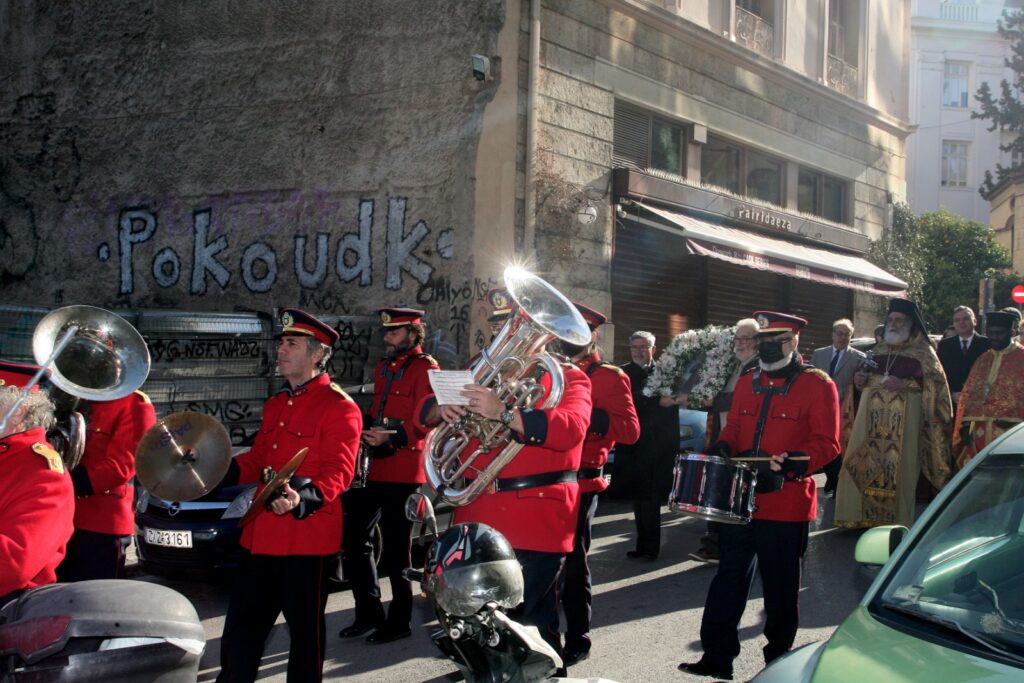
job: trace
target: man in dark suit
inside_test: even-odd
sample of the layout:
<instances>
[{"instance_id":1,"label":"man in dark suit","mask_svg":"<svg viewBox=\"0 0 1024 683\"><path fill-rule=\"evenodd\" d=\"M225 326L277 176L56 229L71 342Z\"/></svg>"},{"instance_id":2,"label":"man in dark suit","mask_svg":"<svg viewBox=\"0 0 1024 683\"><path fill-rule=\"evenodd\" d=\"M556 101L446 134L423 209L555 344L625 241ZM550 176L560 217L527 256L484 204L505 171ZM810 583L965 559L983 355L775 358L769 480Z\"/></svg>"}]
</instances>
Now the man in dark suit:
<instances>
[{"instance_id":1,"label":"man in dark suit","mask_svg":"<svg viewBox=\"0 0 1024 683\"><path fill-rule=\"evenodd\" d=\"M975 329L977 321L974 312L970 307L962 305L955 308L953 314L953 325L958 335L940 341L938 345L938 357L946 375L953 404L954 415L960 393L974 363L984 352L991 348L991 341L986 337L976 333Z\"/></svg>"},{"instance_id":2,"label":"man in dark suit","mask_svg":"<svg viewBox=\"0 0 1024 683\"><path fill-rule=\"evenodd\" d=\"M840 319L833 323L832 335L833 345L817 349L813 352L812 361L813 366L828 373L836 385L838 396L841 404L851 385L852 377L865 358L864 353L849 346L854 330L853 323L848 319ZM822 471L827 475L823 493L827 497L832 497L836 489L841 461L841 456L828 463ZM841 447L846 447L841 443Z\"/></svg>"}]
</instances>

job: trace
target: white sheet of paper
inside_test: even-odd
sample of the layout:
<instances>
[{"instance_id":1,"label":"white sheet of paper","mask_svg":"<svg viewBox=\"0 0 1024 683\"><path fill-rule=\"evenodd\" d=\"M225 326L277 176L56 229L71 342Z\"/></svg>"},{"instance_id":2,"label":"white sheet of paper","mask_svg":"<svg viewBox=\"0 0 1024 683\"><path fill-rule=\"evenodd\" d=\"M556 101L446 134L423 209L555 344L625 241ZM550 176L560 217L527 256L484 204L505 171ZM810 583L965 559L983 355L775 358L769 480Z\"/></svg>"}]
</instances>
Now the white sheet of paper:
<instances>
[{"instance_id":1,"label":"white sheet of paper","mask_svg":"<svg viewBox=\"0 0 1024 683\"><path fill-rule=\"evenodd\" d=\"M429 370L428 375L430 383L439 405L468 405L470 399L461 393L465 385L475 383L472 374L469 370L448 371L438 370Z\"/></svg>"}]
</instances>

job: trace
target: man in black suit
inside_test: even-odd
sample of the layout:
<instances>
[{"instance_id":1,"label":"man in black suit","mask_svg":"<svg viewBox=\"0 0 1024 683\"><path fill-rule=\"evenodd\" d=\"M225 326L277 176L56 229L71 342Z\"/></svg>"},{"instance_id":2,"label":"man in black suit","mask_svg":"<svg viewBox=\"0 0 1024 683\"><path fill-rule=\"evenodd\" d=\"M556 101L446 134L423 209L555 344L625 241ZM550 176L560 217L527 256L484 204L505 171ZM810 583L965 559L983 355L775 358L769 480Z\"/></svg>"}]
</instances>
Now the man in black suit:
<instances>
[{"instance_id":1,"label":"man in black suit","mask_svg":"<svg viewBox=\"0 0 1024 683\"><path fill-rule=\"evenodd\" d=\"M938 357L946 375L953 404L954 413L964 384L976 359L991 347L991 340L975 332L977 322L974 311L968 306L961 305L955 308L953 314L953 325L957 333L955 336L941 340L938 345Z\"/></svg>"},{"instance_id":2,"label":"man in black suit","mask_svg":"<svg viewBox=\"0 0 1024 683\"><path fill-rule=\"evenodd\" d=\"M616 446L615 466L611 484L616 493L632 499L637 533L636 549L626 552L629 558L654 560L660 551L660 509L667 499L672 482L672 469L679 442L678 408L671 397L644 396L643 389L653 368L653 358L655 350L655 335L645 331L636 331L629 339L631 362L621 366L631 380L632 397L640 422L640 438L635 444L620 444Z\"/></svg>"}]
</instances>

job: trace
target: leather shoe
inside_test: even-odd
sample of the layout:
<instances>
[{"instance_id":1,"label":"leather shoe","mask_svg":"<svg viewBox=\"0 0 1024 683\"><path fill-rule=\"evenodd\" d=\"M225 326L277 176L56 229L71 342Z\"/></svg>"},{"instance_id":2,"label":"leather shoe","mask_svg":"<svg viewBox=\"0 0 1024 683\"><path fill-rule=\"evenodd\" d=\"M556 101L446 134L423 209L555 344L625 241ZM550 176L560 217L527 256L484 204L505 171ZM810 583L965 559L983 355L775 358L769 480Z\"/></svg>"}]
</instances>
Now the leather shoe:
<instances>
[{"instance_id":1,"label":"leather shoe","mask_svg":"<svg viewBox=\"0 0 1024 683\"><path fill-rule=\"evenodd\" d=\"M631 559L639 559L656 560L659 556L656 554L643 551L635 550L631 550L626 552L626 556Z\"/></svg>"},{"instance_id":2,"label":"leather shoe","mask_svg":"<svg viewBox=\"0 0 1024 683\"><path fill-rule=\"evenodd\" d=\"M590 654L589 650L570 650L568 649L564 651L563 662L565 667L570 667L589 658Z\"/></svg>"},{"instance_id":3,"label":"leather shoe","mask_svg":"<svg viewBox=\"0 0 1024 683\"><path fill-rule=\"evenodd\" d=\"M733 674L731 667L721 666L716 666L701 658L699 661L691 663L682 663L677 666L679 670L693 675L711 677L724 680L732 680Z\"/></svg>"},{"instance_id":4,"label":"leather shoe","mask_svg":"<svg viewBox=\"0 0 1024 683\"><path fill-rule=\"evenodd\" d=\"M356 620L353 624L340 630L339 637L345 639L361 636L372 630L379 628L382 624L384 620L372 621L364 621Z\"/></svg>"},{"instance_id":5,"label":"leather shoe","mask_svg":"<svg viewBox=\"0 0 1024 683\"><path fill-rule=\"evenodd\" d=\"M378 628L366 638L367 642L373 644L381 644L388 643L411 636L411 629L407 626L397 626L386 624Z\"/></svg>"}]
</instances>

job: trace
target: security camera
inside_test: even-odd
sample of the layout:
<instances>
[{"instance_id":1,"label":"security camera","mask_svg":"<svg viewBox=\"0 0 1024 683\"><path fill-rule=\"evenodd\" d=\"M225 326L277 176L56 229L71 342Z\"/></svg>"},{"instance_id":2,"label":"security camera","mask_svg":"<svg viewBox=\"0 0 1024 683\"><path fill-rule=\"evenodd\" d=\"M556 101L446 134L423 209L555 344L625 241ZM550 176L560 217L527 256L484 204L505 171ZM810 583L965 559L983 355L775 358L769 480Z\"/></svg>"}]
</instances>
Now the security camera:
<instances>
[{"instance_id":1,"label":"security camera","mask_svg":"<svg viewBox=\"0 0 1024 683\"><path fill-rule=\"evenodd\" d=\"M490 59L486 56L478 54L474 54L472 57L472 64L473 74L476 80L480 81L484 81L490 78Z\"/></svg>"}]
</instances>

